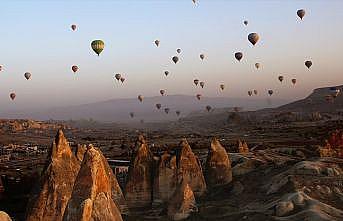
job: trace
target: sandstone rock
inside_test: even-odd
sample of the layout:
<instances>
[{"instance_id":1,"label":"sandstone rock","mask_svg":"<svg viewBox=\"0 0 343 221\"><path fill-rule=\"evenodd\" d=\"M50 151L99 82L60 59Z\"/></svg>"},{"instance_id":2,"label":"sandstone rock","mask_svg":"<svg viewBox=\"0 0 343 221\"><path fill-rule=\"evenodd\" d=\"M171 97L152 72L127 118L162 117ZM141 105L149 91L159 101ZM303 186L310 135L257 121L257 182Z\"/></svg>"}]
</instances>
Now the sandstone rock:
<instances>
[{"instance_id":1,"label":"sandstone rock","mask_svg":"<svg viewBox=\"0 0 343 221\"><path fill-rule=\"evenodd\" d=\"M244 188L243 184L239 181L235 182L233 184L232 194L236 195L237 196L242 194L244 190Z\"/></svg>"},{"instance_id":2,"label":"sandstone rock","mask_svg":"<svg viewBox=\"0 0 343 221\"><path fill-rule=\"evenodd\" d=\"M294 207L293 203L290 201L282 201L278 203L275 207L275 215L278 216L284 216L292 211L293 211Z\"/></svg>"},{"instance_id":3,"label":"sandstone rock","mask_svg":"<svg viewBox=\"0 0 343 221\"><path fill-rule=\"evenodd\" d=\"M173 196L170 201L168 207L168 216L173 220L182 220L188 218L191 214L192 213L197 211L196 203L194 195L190 185L184 182L180 183L174 192Z\"/></svg>"},{"instance_id":4,"label":"sandstone rock","mask_svg":"<svg viewBox=\"0 0 343 221\"><path fill-rule=\"evenodd\" d=\"M93 221L97 220L106 221L123 221L119 210L114 200L117 199L117 195L122 195L120 190L117 189L119 186L113 174L110 169L106 160L99 150L91 146L90 146L86 152L83 159L80 170L76 179L72 194L62 220L67 221Z\"/></svg>"},{"instance_id":5,"label":"sandstone rock","mask_svg":"<svg viewBox=\"0 0 343 221\"><path fill-rule=\"evenodd\" d=\"M86 145L77 145L76 149L75 147L75 151L74 153L77 159L81 162L82 162L84 155L87 150L87 149Z\"/></svg>"},{"instance_id":6,"label":"sandstone rock","mask_svg":"<svg viewBox=\"0 0 343 221\"><path fill-rule=\"evenodd\" d=\"M214 187L224 185L230 183L232 180L232 176L231 163L229 159L228 155L225 149L220 143L217 139L213 139L211 143L211 145L208 151L208 154L206 164L205 174L206 182L209 187Z\"/></svg>"},{"instance_id":7,"label":"sandstone rock","mask_svg":"<svg viewBox=\"0 0 343 221\"><path fill-rule=\"evenodd\" d=\"M176 156L172 156L167 152L166 152L160 157L154 180L153 197L155 203L159 203L168 202L168 201L174 192L177 185L177 173L176 160Z\"/></svg>"},{"instance_id":8,"label":"sandstone rock","mask_svg":"<svg viewBox=\"0 0 343 221\"><path fill-rule=\"evenodd\" d=\"M176 157L178 172L178 179L177 179L179 183L182 181L188 184L194 193L196 197L202 196L205 193L206 189L206 185L201 166L198 159L194 154L191 149L186 139L183 139L180 144L181 148L182 149L179 149L177 154Z\"/></svg>"},{"instance_id":9,"label":"sandstone rock","mask_svg":"<svg viewBox=\"0 0 343 221\"><path fill-rule=\"evenodd\" d=\"M0 211L0 221L12 221L12 220L6 212Z\"/></svg>"},{"instance_id":10,"label":"sandstone rock","mask_svg":"<svg viewBox=\"0 0 343 221\"><path fill-rule=\"evenodd\" d=\"M27 221L45 221L47 220L58 221L62 220L65 209L71 195L76 177L80 168L80 163L73 154L69 145L61 129L59 130L56 136L49 153L48 160L44 169L42 175L39 185L34 189L27 211Z\"/></svg>"},{"instance_id":11,"label":"sandstone rock","mask_svg":"<svg viewBox=\"0 0 343 221\"><path fill-rule=\"evenodd\" d=\"M137 208L150 206L152 201L152 188L153 180L152 176L153 172L153 155L143 137L144 136L140 136L136 144L139 145L136 155L129 168L128 179L125 188L125 197L127 201L129 208Z\"/></svg>"}]
</instances>

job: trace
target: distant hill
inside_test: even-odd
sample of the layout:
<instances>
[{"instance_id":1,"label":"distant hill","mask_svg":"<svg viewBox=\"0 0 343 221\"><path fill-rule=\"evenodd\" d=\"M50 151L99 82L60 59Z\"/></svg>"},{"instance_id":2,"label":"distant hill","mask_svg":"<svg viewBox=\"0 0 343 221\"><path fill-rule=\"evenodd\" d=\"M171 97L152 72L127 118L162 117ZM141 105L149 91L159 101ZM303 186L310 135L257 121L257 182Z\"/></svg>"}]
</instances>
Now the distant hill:
<instances>
[{"instance_id":1,"label":"distant hill","mask_svg":"<svg viewBox=\"0 0 343 221\"><path fill-rule=\"evenodd\" d=\"M74 106L61 107L47 110L43 110L33 113L28 113L22 110L21 112L1 113L0 118L28 118L40 120L46 120L50 119L59 120L70 120L87 119L91 118L98 121L105 122L120 122L124 123L131 122L136 122L142 119L146 122L152 122L168 120L176 120L177 118L175 111L177 110L181 111L180 117L184 117L190 114L201 114L204 112L206 105L211 105L216 110L217 109L234 107L236 106L243 107L244 110L255 110L267 107L275 107L290 101L272 98L272 104L268 103L266 99L242 98L210 97L203 97L199 102L194 96L182 95L170 95L166 96L150 97L145 98L141 104L137 98L123 99L115 99L99 102ZM162 106L161 110L158 110L154 105L161 102ZM170 113L166 114L163 109L167 107L170 108ZM135 113L135 117L131 119L129 115L130 111Z\"/></svg>"},{"instance_id":2,"label":"distant hill","mask_svg":"<svg viewBox=\"0 0 343 221\"><path fill-rule=\"evenodd\" d=\"M325 98L326 95L330 94L330 87L324 87L322 88L318 88L314 90L313 91L309 96L301 100L296 101L285 105L282 105L274 110L281 111L306 112L332 112L336 111L343 110L343 97L342 92L336 97L333 102L328 102ZM339 89L342 91L343 89L343 85L339 85L341 86L337 86L335 87Z\"/></svg>"}]
</instances>

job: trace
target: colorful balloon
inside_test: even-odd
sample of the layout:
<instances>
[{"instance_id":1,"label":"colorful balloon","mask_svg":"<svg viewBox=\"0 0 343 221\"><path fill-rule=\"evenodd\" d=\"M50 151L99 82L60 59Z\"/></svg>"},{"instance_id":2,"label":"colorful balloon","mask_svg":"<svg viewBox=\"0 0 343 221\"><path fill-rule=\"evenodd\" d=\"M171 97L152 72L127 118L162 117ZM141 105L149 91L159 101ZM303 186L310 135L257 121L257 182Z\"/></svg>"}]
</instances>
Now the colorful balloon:
<instances>
[{"instance_id":1,"label":"colorful balloon","mask_svg":"<svg viewBox=\"0 0 343 221\"><path fill-rule=\"evenodd\" d=\"M91 46L94 52L99 56L100 54L103 50L105 45L103 41L101 40L93 40L91 44Z\"/></svg>"}]
</instances>

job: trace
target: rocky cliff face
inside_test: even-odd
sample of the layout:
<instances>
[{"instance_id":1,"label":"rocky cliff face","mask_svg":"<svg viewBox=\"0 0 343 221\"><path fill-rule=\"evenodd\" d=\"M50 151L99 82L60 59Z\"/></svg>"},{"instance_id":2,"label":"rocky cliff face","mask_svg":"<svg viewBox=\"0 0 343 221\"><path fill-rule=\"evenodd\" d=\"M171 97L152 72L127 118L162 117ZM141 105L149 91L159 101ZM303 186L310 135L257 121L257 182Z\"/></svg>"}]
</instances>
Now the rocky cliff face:
<instances>
[{"instance_id":1,"label":"rocky cliff face","mask_svg":"<svg viewBox=\"0 0 343 221\"><path fill-rule=\"evenodd\" d=\"M249 153L249 149L247 143L245 141L237 140L237 144L238 152L244 154Z\"/></svg>"},{"instance_id":2,"label":"rocky cliff face","mask_svg":"<svg viewBox=\"0 0 343 221\"><path fill-rule=\"evenodd\" d=\"M112 172L111 172L106 160L99 150L91 146L90 146L85 153L84 158L82 162L81 167L75 182L71 198L70 199L63 218L64 221L89 221L93 220L112 221L123 221L119 210L114 200L122 200L122 194Z\"/></svg>"},{"instance_id":3,"label":"rocky cliff face","mask_svg":"<svg viewBox=\"0 0 343 221\"><path fill-rule=\"evenodd\" d=\"M137 208L150 206L152 201L152 190L153 176L152 178L153 170L153 161L154 163L153 155L143 137L144 136L140 136L136 144L138 147L136 155L130 166L128 178L125 189L125 197L127 201L129 208Z\"/></svg>"},{"instance_id":4,"label":"rocky cliff face","mask_svg":"<svg viewBox=\"0 0 343 221\"><path fill-rule=\"evenodd\" d=\"M206 163L205 174L206 182L209 187L214 187L224 185L230 183L232 180L232 176L231 163L229 159L228 155L225 149L220 143L217 139L213 139L210 146Z\"/></svg>"},{"instance_id":5,"label":"rocky cliff face","mask_svg":"<svg viewBox=\"0 0 343 221\"><path fill-rule=\"evenodd\" d=\"M179 184L174 193L168 205L168 215L171 220L183 220L189 217L190 216L192 212L196 212L197 211L196 202L193 192L191 188L187 183L183 182Z\"/></svg>"},{"instance_id":6,"label":"rocky cliff face","mask_svg":"<svg viewBox=\"0 0 343 221\"><path fill-rule=\"evenodd\" d=\"M177 177L176 156L171 155L167 152L166 152L160 157L154 178L153 195L153 199L155 203L159 203L168 202L168 201L174 192L176 187L177 181Z\"/></svg>"},{"instance_id":7,"label":"rocky cliff face","mask_svg":"<svg viewBox=\"0 0 343 221\"><path fill-rule=\"evenodd\" d=\"M42 175L41 181L34 191L28 207L27 216L27 221L47 221L45 220L57 221L62 220L63 214L71 194L77 174L80 168L80 164L72 152L70 147L61 129L59 130L52 145L49 155L48 160Z\"/></svg>"},{"instance_id":8,"label":"rocky cliff face","mask_svg":"<svg viewBox=\"0 0 343 221\"><path fill-rule=\"evenodd\" d=\"M206 185L201 166L198 159L193 152L186 139L183 139L180 144L181 149L178 152L176 156L177 164L178 172L177 170L178 176L178 182L182 181L188 184L194 193L196 197L202 196L205 193L206 189Z\"/></svg>"}]
</instances>

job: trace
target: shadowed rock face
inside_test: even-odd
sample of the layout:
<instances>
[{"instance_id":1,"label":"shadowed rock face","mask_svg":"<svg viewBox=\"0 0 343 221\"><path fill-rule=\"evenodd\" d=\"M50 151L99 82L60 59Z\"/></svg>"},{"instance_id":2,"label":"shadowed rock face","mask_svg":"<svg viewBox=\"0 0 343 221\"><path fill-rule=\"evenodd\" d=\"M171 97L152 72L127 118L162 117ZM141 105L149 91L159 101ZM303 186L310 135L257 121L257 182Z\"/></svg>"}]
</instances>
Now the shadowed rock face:
<instances>
[{"instance_id":1,"label":"shadowed rock face","mask_svg":"<svg viewBox=\"0 0 343 221\"><path fill-rule=\"evenodd\" d=\"M183 139L180 144L181 148L180 152L176 155L177 160L178 174L178 182L182 181L186 183L190 186L194 193L196 197L202 196L205 193L206 189L206 185L201 166L197 158L192 151L186 139Z\"/></svg>"},{"instance_id":2,"label":"shadowed rock face","mask_svg":"<svg viewBox=\"0 0 343 221\"><path fill-rule=\"evenodd\" d=\"M172 156L166 152L160 157L159 161L158 166L156 170L156 174L154 178L154 182L153 193L154 202L159 203L167 202L170 198L174 192L177 184L177 173L176 160L176 156Z\"/></svg>"},{"instance_id":3,"label":"shadowed rock face","mask_svg":"<svg viewBox=\"0 0 343 221\"><path fill-rule=\"evenodd\" d=\"M67 203L70 198L77 174L80 168L80 164L72 152L70 147L61 129L59 130L51 147L47 163L44 170L38 187L34 188L33 194L28 205L27 216L27 221L47 221L45 220L58 221L62 219Z\"/></svg>"},{"instance_id":4,"label":"shadowed rock face","mask_svg":"<svg viewBox=\"0 0 343 221\"><path fill-rule=\"evenodd\" d=\"M238 152L243 154L248 153L249 153L249 149L247 143L244 141L238 140L237 143Z\"/></svg>"},{"instance_id":5,"label":"shadowed rock face","mask_svg":"<svg viewBox=\"0 0 343 221\"><path fill-rule=\"evenodd\" d=\"M136 144L139 145L135 158L132 162L129 168L129 173L128 178L125 189L125 197L127 201L129 208L137 208L150 206L152 201L152 186L153 180L152 176L153 172L153 155L143 137L144 136L140 136Z\"/></svg>"},{"instance_id":6,"label":"shadowed rock face","mask_svg":"<svg viewBox=\"0 0 343 221\"><path fill-rule=\"evenodd\" d=\"M123 221L120 212L114 200L120 197L121 192L112 172L111 172L106 160L99 150L91 146L90 146L86 152L79 172L75 182L74 188L63 218L64 221L91 221L95 220L110 221Z\"/></svg>"},{"instance_id":7,"label":"shadowed rock face","mask_svg":"<svg viewBox=\"0 0 343 221\"><path fill-rule=\"evenodd\" d=\"M192 190L190 186L184 182L180 183L182 184L179 184L174 193L168 205L168 215L171 220L182 220L188 218L191 214L193 212L197 211L196 203L194 195Z\"/></svg>"},{"instance_id":8,"label":"shadowed rock face","mask_svg":"<svg viewBox=\"0 0 343 221\"><path fill-rule=\"evenodd\" d=\"M209 187L214 187L224 185L230 183L232 180L232 176L231 163L229 159L228 155L225 149L220 143L217 139L213 139L210 146L206 163L205 174L206 182Z\"/></svg>"}]
</instances>

